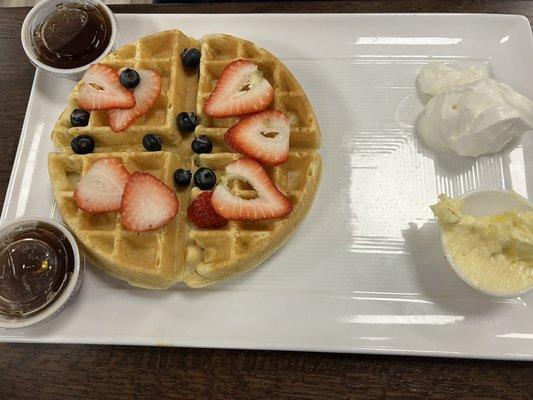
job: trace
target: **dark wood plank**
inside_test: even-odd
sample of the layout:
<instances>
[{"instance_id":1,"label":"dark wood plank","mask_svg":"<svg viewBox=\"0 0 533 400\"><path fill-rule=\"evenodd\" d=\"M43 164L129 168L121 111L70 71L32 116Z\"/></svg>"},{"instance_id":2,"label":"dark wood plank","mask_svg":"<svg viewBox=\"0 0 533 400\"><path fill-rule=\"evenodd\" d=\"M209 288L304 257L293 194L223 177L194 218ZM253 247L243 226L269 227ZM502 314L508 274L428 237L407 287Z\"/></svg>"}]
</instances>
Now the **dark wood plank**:
<instances>
[{"instance_id":1,"label":"dark wood plank","mask_svg":"<svg viewBox=\"0 0 533 400\"><path fill-rule=\"evenodd\" d=\"M34 68L27 60L20 42L20 29L24 18L29 9L10 9L0 8L0 50L3 54L0 58L0 177L0 202L3 203L11 171L14 158L17 148L28 99L33 80Z\"/></svg>"},{"instance_id":2,"label":"dark wood plank","mask_svg":"<svg viewBox=\"0 0 533 400\"><path fill-rule=\"evenodd\" d=\"M0 391L4 398L34 399L37 392L39 399L77 398L96 399L132 398L153 399L314 399L326 400L356 398L373 399L391 398L412 399L500 399L527 400L533 393L533 365L529 363L420 358L308 353L131 347L74 345L8 345L1 345L2 359L0 366Z\"/></svg>"},{"instance_id":3,"label":"dark wood plank","mask_svg":"<svg viewBox=\"0 0 533 400\"><path fill-rule=\"evenodd\" d=\"M0 399L82 399L149 398L192 399L204 398L213 399L344 399L353 398L376 399L384 398L485 399L533 399L533 363L472 360L305 353L109 346L67 345L0 344ZM482 12L524 14L531 20L533 16L533 1L475 1L403 0L399 1L366 1L280 2L204 4L113 6L115 12L156 13L187 13L310 12ZM28 8L0 9L0 201L4 198L25 112L33 77L33 68L25 58L20 44L19 30Z\"/></svg>"}]
</instances>

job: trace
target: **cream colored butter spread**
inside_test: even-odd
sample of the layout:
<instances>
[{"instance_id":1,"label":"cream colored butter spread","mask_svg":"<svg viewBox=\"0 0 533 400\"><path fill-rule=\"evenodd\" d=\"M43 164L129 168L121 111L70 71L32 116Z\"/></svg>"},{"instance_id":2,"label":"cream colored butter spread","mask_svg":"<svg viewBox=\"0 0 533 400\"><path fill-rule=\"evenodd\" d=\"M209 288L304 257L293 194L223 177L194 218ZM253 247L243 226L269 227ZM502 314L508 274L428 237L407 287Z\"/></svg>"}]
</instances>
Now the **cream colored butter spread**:
<instances>
[{"instance_id":1,"label":"cream colored butter spread","mask_svg":"<svg viewBox=\"0 0 533 400\"><path fill-rule=\"evenodd\" d=\"M430 207L437 218L443 233L444 243L456 265L473 285L480 289L501 294L512 294L533 287L533 212L526 212L515 210L510 210L500 214L477 217L462 214L463 201L459 199L453 199L441 194L439 198L439 202Z\"/></svg>"}]
</instances>

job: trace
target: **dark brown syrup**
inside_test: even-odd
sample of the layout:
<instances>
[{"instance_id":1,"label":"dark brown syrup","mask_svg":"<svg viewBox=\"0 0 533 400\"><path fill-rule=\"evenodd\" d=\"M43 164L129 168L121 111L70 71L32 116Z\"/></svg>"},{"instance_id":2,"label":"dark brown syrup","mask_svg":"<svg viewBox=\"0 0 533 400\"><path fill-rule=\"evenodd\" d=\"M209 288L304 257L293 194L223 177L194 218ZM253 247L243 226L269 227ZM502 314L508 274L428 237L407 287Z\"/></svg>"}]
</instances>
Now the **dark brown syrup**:
<instances>
[{"instance_id":1,"label":"dark brown syrup","mask_svg":"<svg viewBox=\"0 0 533 400\"><path fill-rule=\"evenodd\" d=\"M108 46L112 32L111 22L103 9L99 6L81 1L77 3L63 3L58 5L56 10L51 14L38 26L33 29L32 38L37 57L40 61L52 67L64 69L74 68L88 64L98 58Z\"/></svg>"},{"instance_id":2,"label":"dark brown syrup","mask_svg":"<svg viewBox=\"0 0 533 400\"><path fill-rule=\"evenodd\" d=\"M69 281L74 269L74 254L68 238L59 230L51 225L39 222L33 225L18 228L4 236L0 243L0 314L16 317L26 317L32 315L45 308L55 301Z\"/></svg>"}]
</instances>

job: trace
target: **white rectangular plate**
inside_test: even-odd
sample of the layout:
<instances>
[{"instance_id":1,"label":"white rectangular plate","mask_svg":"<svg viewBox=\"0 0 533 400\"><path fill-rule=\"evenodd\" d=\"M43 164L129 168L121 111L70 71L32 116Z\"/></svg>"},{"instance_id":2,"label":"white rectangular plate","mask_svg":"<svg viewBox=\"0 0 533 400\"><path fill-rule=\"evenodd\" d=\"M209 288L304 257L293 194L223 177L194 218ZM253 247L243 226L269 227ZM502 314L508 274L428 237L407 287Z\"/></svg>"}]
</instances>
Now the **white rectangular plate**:
<instances>
[{"instance_id":1,"label":"white rectangular plate","mask_svg":"<svg viewBox=\"0 0 533 400\"><path fill-rule=\"evenodd\" d=\"M0 332L1 341L128 344L355 352L516 359L533 359L533 296L498 300L477 293L460 280L448 266L441 251L438 229L429 207L441 192L455 197L475 188L510 188L524 196L533 198L533 134L528 133L497 155L477 158L439 157L422 146L412 128L425 100L416 90L415 80L421 67L431 59L457 64L486 63L494 77L533 99L533 42L529 23L523 16L483 15L118 15L121 45L160 30L176 28L198 38L207 33L223 32L251 40L278 56L290 68L305 89L316 112L323 131L324 175L315 205L295 236L260 268L239 279L201 290L190 290L181 285L164 292L135 289L90 266L79 297L60 316L46 324L31 329ZM53 149L49 135L74 83L37 72L1 220L24 216L51 216L57 217L47 171L46 154Z\"/></svg>"}]
</instances>

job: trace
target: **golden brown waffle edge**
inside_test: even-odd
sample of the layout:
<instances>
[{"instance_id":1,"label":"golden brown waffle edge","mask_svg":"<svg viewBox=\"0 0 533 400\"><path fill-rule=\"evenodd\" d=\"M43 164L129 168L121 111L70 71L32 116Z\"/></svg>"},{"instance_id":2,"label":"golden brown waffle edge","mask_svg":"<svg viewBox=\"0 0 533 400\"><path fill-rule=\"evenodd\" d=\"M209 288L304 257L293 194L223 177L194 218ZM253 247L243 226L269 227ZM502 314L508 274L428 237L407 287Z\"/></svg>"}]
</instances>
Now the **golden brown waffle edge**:
<instances>
[{"instance_id":1,"label":"golden brown waffle edge","mask_svg":"<svg viewBox=\"0 0 533 400\"><path fill-rule=\"evenodd\" d=\"M111 275L141 287L165 289L181 281L192 287L206 286L244 273L256 267L286 242L308 212L318 189L322 165L318 150L321 143L320 129L306 94L289 70L270 53L245 40L226 35L207 35L201 41L188 37L178 30L170 30L145 37L124 46L105 58L103 63L117 69L124 67L155 69L162 77L162 92L153 109L122 133L116 134L110 130L105 111L92 111L88 127L70 127L69 117L76 104L77 85L69 96L66 108L59 118L52 133L52 139L60 152L49 154L49 171L56 200L64 220L71 228L95 263ZM202 166L211 167L219 177L228 163L240 156L223 141L224 131L238 119L211 119L204 114L203 106L213 89L222 69L230 62L239 58L247 59L257 64L274 88L275 96L271 107L285 112L291 120L290 153L288 161L280 166L265 168L276 186L292 201L293 211L287 218L255 221L232 221L224 228L213 230L200 229L189 223L186 214L188 204L199 192L199 188L175 189L180 204L179 213L172 222L155 231L140 234L126 231L121 225L118 213L92 215L77 209L72 196L76 184L95 160L102 157L113 157L122 160L129 171L143 170L152 173L174 189L172 174L176 168L195 169ZM202 120L193 134L183 135L177 130L176 117L180 111L196 111ZM95 153L87 155L74 155L69 145L72 138L81 134L90 134L96 141ZM202 57L199 71L189 71L181 65L180 52L187 47L201 48ZM201 134L208 136L214 144L213 153L197 155L189 149L192 138ZM142 146L142 137L147 133L156 133L163 138L163 152L146 152ZM255 193L247 184L234 181L232 191L244 197L253 198Z\"/></svg>"}]
</instances>

